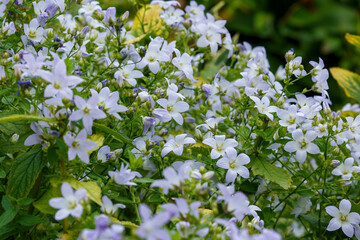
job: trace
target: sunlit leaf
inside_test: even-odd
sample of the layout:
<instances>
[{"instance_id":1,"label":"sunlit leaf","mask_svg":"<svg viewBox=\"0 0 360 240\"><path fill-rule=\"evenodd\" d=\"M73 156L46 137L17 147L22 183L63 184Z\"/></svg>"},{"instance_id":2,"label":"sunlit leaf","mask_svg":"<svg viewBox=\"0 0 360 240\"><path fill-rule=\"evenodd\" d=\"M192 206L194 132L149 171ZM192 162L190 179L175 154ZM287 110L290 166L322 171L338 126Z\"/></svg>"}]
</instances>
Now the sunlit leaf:
<instances>
[{"instance_id":1,"label":"sunlit leaf","mask_svg":"<svg viewBox=\"0 0 360 240\"><path fill-rule=\"evenodd\" d=\"M336 67L330 68L330 70L332 75L345 92L347 96L356 100L360 103L360 75L344 69Z\"/></svg>"}]
</instances>

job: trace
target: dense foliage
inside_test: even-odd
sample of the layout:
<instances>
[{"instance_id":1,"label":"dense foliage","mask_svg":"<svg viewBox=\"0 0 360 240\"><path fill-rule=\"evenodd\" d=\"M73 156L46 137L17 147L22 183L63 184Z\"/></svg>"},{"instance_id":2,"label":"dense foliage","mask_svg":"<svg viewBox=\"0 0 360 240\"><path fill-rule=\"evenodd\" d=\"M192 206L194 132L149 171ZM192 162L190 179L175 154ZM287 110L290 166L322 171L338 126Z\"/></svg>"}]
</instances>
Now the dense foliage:
<instances>
[{"instance_id":1,"label":"dense foliage","mask_svg":"<svg viewBox=\"0 0 360 240\"><path fill-rule=\"evenodd\" d=\"M285 53L284 64L272 73L264 47L253 47L247 42L237 43L225 26L226 22L205 11L205 7L193 1L182 11L177 1L154 1L146 5L136 4L133 19L128 11L120 12L113 7L102 9L98 2L85 0L81 2L55 0L31 1L19 0L0 2L1 33L0 50L2 55L0 64L0 189L2 209L0 213L0 239L294 239L298 238L327 239L360 238L360 190L359 186L360 128L359 106L347 104L342 111L332 112L328 89L329 72L321 58L306 63L291 49ZM304 81L312 83L299 92L292 86Z\"/></svg>"}]
</instances>

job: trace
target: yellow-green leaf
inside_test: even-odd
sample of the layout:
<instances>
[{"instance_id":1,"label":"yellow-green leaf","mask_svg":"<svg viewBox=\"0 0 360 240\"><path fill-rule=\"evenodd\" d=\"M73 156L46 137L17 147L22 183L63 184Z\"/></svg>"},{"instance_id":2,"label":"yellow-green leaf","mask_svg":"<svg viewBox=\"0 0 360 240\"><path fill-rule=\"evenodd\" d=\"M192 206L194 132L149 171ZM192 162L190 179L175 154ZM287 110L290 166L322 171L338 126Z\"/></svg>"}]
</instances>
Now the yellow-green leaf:
<instances>
[{"instance_id":1,"label":"yellow-green leaf","mask_svg":"<svg viewBox=\"0 0 360 240\"><path fill-rule=\"evenodd\" d=\"M358 35L353 35L348 33L345 35L345 39L351 44L357 47L358 48L360 48L360 36Z\"/></svg>"},{"instance_id":2,"label":"yellow-green leaf","mask_svg":"<svg viewBox=\"0 0 360 240\"><path fill-rule=\"evenodd\" d=\"M147 34L142 34L141 36L134 38L124 42L125 45L132 44L142 40Z\"/></svg>"},{"instance_id":3,"label":"yellow-green leaf","mask_svg":"<svg viewBox=\"0 0 360 240\"><path fill-rule=\"evenodd\" d=\"M359 112L351 111L341 111L341 117L344 118L349 116L355 118L358 114L359 116Z\"/></svg>"},{"instance_id":4,"label":"yellow-green leaf","mask_svg":"<svg viewBox=\"0 0 360 240\"><path fill-rule=\"evenodd\" d=\"M97 145L98 146L93 149L89 150L87 150L88 155L89 154L90 154L95 151L99 149L103 144L104 140L104 134L94 134L89 137L88 136L88 140L89 140L96 143Z\"/></svg>"},{"instance_id":5,"label":"yellow-green leaf","mask_svg":"<svg viewBox=\"0 0 360 240\"><path fill-rule=\"evenodd\" d=\"M160 17L160 13L162 10L161 6L157 4L155 5L147 5L140 9L137 13L134 19L131 34L137 37L152 32L156 33L158 36L161 32L161 29L163 25L163 21Z\"/></svg>"},{"instance_id":6,"label":"yellow-green leaf","mask_svg":"<svg viewBox=\"0 0 360 240\"><path fill-rule=\"evenodd\" d=\"M252 159L250 165L252 165L252 171L254 175L259 175L264 177L265 179L270 181L276 183L285 189L288 189L290 186L292 181L290 176L288 172L282 168L276 166L268 162L268 161L264 159L254 158L256 159Z\"/></svg>"},{"instance_id":7,"label":"yellow-green leaf","mask_svg":"<svg viewBox=\"0 0 360 240\"><path fill-rule=\"evenodd\" d=\"M68 182L75 190L83 188L87 190L87 196L93 201L99 205L102 205L101 196L101 189L97 184L97 183L90 181L86 182L82 181L79 181L73 178L69 177L67 178L54 178L50 179L50 183L55 187L58 185L62 184L64 182Z\"/></svg>"},{"instance_id":8,"label":"yellow-green leaf","mask_svg":"<svg viewBox=\"0 0 360 240\"><path fill-rule=\"evenodd\" d=\"M356 100L360 103L360 75L344 69L336 67L332 67L334 68L330 68L330 71L334 79L335 79L345 92L347 96Z\"/></svg>"},{"instance_id":9,"label":"yellow-green leaf","mask_svg":"<svg viewBox=\"0 0 360 240\"><path fill-rule=\"evenodd\" d=\"M117 224L119 224L124 225L122 226L129 228L133 228L135 229L139 226L131 222L127 221L120 221L117 219L113 217L110 217L112 223Z\"/></svg>"}]
</instances>

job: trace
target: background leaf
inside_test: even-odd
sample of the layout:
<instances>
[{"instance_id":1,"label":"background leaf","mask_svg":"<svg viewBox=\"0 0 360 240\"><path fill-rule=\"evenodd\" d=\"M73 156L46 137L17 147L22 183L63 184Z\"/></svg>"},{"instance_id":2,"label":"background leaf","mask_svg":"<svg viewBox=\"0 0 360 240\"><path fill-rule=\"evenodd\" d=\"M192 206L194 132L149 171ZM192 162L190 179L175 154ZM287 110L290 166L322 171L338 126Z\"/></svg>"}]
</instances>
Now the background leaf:
<instances>
[{"instance_id":1,"label":"background leaf","mask_svg":"<svg viewBox=\"0 0 360 240\"><path fill-rule=\"evenodd\" d=\"M276 183L285 189L288 189L290 186L292 181L288 172L285 170L281 168L275 166L264 159L255 158L255 159L251 161L250 165L252 165L252 171L254 175L259 175L264 177L265 179L270 181Z\"/></svg>"},{"instance_id":2,"label":"background leaf","mask_svg":"<svg viewBox=\"0 0 360 240\"><path fill-rule=\"evenodd\" d=\"M15 198L22 198L26 197L29 193L42 169L45 165L46 162L43 156L42 145L37 145L29 151L18 156L12 166L10 172L7 190L7 194Z\"/></svg>"},{"instance_id":3,"label":"background leaf","mask_svg":"<svg viewBox=\"0 0 360 240\"><path fill-rule=\"evenodd\" d=\"M360 75L344 69L336 67L330 68L330 70L332 75L345 92L347 96L356 100L360 103Z\"/></svg>"},{"instance_id":4,"label":"background leaf","mask_svg":"<svg viewBox=\"0 0 360 240\"><path fill-rule=\"evenodd\" d=\"M359 35L355 35L347 33L346 32L345 38L349 43L357 47L358 48L360 48L360 37Z\"/></svg>"}]
</instances>

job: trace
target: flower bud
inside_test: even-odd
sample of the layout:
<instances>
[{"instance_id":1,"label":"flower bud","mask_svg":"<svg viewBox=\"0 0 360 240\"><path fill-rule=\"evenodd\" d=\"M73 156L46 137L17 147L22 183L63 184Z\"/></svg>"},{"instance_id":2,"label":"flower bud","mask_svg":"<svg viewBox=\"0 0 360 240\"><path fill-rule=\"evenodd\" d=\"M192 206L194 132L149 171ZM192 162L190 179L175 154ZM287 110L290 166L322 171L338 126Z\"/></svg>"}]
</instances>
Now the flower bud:
<instances>
[{"instance_id":1,"label":"flower bud","mask_svg":"<svg viewBox=\"0 0 360 240\"><path fill-rule=\"evenodd\" d=\"M19 135L15 133L16 134L13 134L10 140L11 143L14 144L18 141L19 137Z\"/></svg>"},{"instance_id":2,"label":"flower bud","mask_svg":"<svg viewBox=\"0 0 360 240\"><path fill-rule=\"evenodd\" d=\"M338 160L332 160L331 162L331 166L335 168L336 167L340 165L340 161Z\"/></svg>"}]
</instances>

